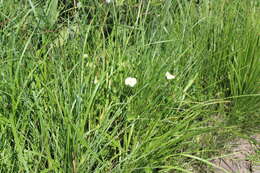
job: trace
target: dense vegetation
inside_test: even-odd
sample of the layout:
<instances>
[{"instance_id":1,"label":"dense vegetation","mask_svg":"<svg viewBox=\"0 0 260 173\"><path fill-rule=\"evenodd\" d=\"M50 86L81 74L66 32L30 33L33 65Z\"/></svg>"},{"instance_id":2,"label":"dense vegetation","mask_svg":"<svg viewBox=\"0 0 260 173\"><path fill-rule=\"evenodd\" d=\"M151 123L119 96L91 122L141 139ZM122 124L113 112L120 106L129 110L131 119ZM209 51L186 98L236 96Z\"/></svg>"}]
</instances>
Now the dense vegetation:
<instances>
[{"instance_id":1,"label":"dense vegetation","mask_svg":"<svg viewBox=\"0 0 260 173\"><path fill-rule=\"evenodd\" d=\"M109 3L92 0L65 1L51 0L42 1L32 0L23 1L17 0L0 0L0 172L139 172L184 172L205 171L211 169L211 158L218 156L226 142L237 137L248 137L252 134L259 133L260 92L260 2L256 0L247 1L243 0L201 0L200 2L181 0L120 0ZM133 87L124 85L127 77L137 78L137 84ZM166 71L175 76L170 81L165 77Z\"/></svg>"}]
</instances>

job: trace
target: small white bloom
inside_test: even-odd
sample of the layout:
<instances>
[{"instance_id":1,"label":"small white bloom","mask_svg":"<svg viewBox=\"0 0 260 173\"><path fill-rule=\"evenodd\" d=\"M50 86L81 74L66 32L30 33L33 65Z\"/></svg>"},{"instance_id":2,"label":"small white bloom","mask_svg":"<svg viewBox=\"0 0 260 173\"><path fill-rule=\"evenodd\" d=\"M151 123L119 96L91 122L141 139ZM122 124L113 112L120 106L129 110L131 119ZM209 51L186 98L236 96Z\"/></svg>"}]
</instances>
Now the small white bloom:
<instances>
[{"instance_id":1,"label":"small white bloom","mask_svg":"<svg viewBox=\"0 0 260 173\"><path fill-rule=\"evenodd\" d=\"M127 77L125 80L125 85L132 87L134 87L137 83L137 79L132 77Z\"/></svg>"},{"instance_id":2,"label":"small white bloom","mask_svg":"<svg viewBox=\"0 0 260 173\"><path fill-rule=\"evenodd\" d=\"M83 54L83 58L88 58L88 54Z\"/></svg>"},{"instance_id":3,"label":"small white bloom","mask_svg":"<svg viewBox=\"0 0 260 173\"><path fill-rule=\"evenodd\" d=\"M166 74L165 75L168 80L171 80L176 78L176 76L171 74L172 73L166 72Z\"/></svg>"},{"instance_id":4,"label":"small white bloom","mask_svg":"<svg viewBox=\"0 0 260 173\"><path fill-rule=\"evenodd\" d=\"M113 1L111 0L105 0L106 3L111 3Z\"/></svg>"}]
</instances>

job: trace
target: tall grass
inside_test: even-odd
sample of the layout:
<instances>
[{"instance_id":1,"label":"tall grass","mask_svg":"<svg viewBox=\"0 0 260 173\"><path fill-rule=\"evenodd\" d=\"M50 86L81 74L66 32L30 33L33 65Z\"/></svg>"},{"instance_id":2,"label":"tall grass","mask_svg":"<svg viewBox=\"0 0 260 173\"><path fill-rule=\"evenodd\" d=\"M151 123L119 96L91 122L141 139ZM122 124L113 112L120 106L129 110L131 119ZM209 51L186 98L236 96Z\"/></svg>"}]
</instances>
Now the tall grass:
<instances>
[{"instance_id":1,"label":"tall grass","mask_svg":"<svg viewBox=\"0 0 260 173\"><path fill-rule=\"evenodd\" d=\"M259 92L260 58L259 39L260 23L259 2L255 0L248 2L240 0L228 1L224 0L196 2L192 1L119 1L108 4L95 1L80 1L82 5L77 7L71 2L64 3L53 0L42 2L30 0L13 2L14 1L0 1L0 50L0 172L172 172L183 172L206 171L211 164L210 157L217 153L224 142L238 133L256 130L259 122ZM124 85L125 77L137 77L138 84L132 88ZM164 77L167 71L176 75L176 79L168 80Z\"/></svg>"}]
</instances>

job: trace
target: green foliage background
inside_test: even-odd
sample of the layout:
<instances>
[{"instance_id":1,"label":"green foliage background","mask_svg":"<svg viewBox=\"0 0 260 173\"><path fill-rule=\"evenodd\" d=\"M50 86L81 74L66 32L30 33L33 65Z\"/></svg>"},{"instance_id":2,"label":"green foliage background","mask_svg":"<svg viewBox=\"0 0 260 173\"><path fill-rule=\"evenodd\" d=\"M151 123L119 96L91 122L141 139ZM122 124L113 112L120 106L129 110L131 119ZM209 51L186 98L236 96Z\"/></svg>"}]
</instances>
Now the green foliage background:
<instances>
[{"instance_id":1,"label":"green foliage background","mask_svg":"<svg viewBox=\"0 0 260 173\"><path fill-rule=\"evenodd\" d=\"M247 1L237 0L174 1L170 0L138 1L131 0L117 1L107 4L102 1L60 1L56 0L40 1L32 0L24 1L6 0L0 2L0 140L0 172L143 172L147 173L158 172L184 172L205 171L212 168L211 157L216 156L226 142L236 137L244 137L259 132L259 109L260 44L259 40L260 26L260 3L256 0ZM136 77L139 82L132 88L124 85L125 77ZM167 71L175 75L177 79L169 80L164 77Z\"/></svg>"}]
</instances>

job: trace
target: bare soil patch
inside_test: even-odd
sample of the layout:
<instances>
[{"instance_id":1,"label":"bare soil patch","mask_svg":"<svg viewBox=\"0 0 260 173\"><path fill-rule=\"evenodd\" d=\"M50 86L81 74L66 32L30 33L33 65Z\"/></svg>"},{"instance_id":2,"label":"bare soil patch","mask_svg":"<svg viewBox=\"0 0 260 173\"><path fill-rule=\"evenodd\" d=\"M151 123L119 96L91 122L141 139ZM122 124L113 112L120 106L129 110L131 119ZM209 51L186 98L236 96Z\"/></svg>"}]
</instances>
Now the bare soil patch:
<instances>
[{"instance_id":1,"label":"bare soil patch","mask_svg":"<svg viewBox=\"0 0 260 173\"><path fill-rule=\"evenodd\" d=\"M260 144L259 146L260 138L260 134L258 134L252 137L255 139L255 143L250 142L249 140L243 139L238 139L228 144L228 148L229 152L228 156L223 158L219 158L211 161L213 163L219 167L220 167L231 173L260 173L260 161L259 154ZM220 169L216 168L214 168L212 173L223 173L224 171ZM223 156L224 154L228 155L224 151Z\"/></svg>"}]
</instances>

